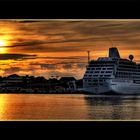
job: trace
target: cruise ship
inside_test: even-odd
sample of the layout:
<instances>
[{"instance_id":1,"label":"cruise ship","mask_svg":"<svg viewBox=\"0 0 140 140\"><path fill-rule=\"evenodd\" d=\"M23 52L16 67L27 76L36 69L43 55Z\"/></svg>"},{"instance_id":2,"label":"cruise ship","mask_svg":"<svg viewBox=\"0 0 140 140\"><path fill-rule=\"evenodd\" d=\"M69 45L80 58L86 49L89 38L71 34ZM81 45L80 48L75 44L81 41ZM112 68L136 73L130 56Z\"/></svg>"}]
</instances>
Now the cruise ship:
<instances>
[{"instance_id":1,"label":"cruise ship","mask_svg":"<svg viewBox=\"0 0 140 140\"><path fill-rule=\"evenodd\" d=\"M121 58L118 49L115 47L111 47L113 48L109 48L109 56L107 57L101 57L96 60L93 60L89 61L86 71L83 78L83 90L86 92L93 94L104 94L108 93L122 94L139 94L140 96L140 64L137 63L133 61L133 55L129 55L129 59L125 59Z\"/></svg>"}]
</instances>

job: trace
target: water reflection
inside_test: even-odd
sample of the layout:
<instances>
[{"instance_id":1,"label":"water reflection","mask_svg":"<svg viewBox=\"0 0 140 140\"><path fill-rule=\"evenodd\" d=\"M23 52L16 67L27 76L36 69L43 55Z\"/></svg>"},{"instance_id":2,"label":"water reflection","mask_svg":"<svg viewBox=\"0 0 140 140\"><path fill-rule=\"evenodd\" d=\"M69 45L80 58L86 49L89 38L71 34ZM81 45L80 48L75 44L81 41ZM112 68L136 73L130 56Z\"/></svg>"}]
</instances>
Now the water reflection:
<instances>
[{"instance_id":1,"label":"water reflection","mask_svg":"<svg viewBox=\"0 0 140 140\"><path fill-rule=\"evenodd\" d=\"M7 97L6 99L5 96L0 96L0 119L3 119L4 117L5 112L6 108Z\"/></svg>"},{"instance_id":2,"label":"water reflection","mask_svg":"<svg viewBox=\"0 0 140 140\"><path fill-rule=\"evenodd\" d=\"M59 94L60 95L38 94L0 94L0 120L39 120L48 120L53 119L57 120L62 119L62 120L81 119L87 120L92 119L92 120L115 119L140 119L140 96L115 96L107 95L109 96L101 95L89 95L79 94L73 95L69 94L65 95Z\"/></svg>"},{"instance_id":3,"label":"water reflection","mask_svg":"<svg viewBox=\"0 0 140 140\"><path fill-rule=\"evenodd\" d=\"M38 120L63 119L83 119L87 118L87 113L88 115L87 108L84 98L83 100L83 94L82 96L68 95L53 95L29 94L31 95L23 94L0 94L0 120Z\"/></svg>"},{"instance_id":4,"label":"water reflection","mask_svg":"<svg viewBox=\"0 0 140 140\"><path fill-rule=\"evenodd\" d=\"M92 95L94 96L90 95L92 96L85 96L85 100L87 101L88 110L89 114L89 118L92 119L140 119L140 96L109 96L105 95L101 96L95 95L97 96Z\"/></svg>"}]
</instances>

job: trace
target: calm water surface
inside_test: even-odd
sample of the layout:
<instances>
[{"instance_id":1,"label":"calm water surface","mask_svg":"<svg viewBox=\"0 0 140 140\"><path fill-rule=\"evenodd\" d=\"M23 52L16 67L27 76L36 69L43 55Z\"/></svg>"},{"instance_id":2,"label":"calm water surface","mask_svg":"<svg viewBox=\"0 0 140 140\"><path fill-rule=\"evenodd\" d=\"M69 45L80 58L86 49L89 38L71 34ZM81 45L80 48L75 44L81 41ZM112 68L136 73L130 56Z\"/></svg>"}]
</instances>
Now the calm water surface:
<instances>
[{"instance_id":1,"label":"calm water surface","mask_svg":"<svg viewBox=\"0 0 140 140\"><path fill-rule=\"evenodd\" d=\"M140 119L140 96L121 96L101 95L92 95L76 94L72 95L68 94L64 95L60 94L59 95L53 94L54 95L48 94L0 94L0 120L33 120L38 120L70 119L82 119L86 120L93 119L91 120L116 119Z\"/></svg>"}]
</instances>

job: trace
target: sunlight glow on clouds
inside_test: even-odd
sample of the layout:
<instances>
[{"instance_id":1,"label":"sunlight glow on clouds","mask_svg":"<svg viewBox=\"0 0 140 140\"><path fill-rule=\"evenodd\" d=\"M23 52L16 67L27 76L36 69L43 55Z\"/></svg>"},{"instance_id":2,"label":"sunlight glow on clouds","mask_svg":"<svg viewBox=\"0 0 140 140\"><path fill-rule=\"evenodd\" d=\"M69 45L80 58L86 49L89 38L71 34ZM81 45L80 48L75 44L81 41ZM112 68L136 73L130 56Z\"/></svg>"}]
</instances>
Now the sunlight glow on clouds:
<instances>
[{"instance_id":1,"label":"sunlight glow on clouds","mask_svg":"<svg viewBox=\"0 0 140 140\"><path fill-rule=\"evenodd\" d=\"M136 62L140 62L140 21L83 21L47 21L17 20L1 20L0 23L0 75L4 76L15 73L22 75L28 74L38 76L44 76L48 78L52 76L74 76L79 79L82 78L87 62L87 50L91 50L91 58L96 59L102 56L108 56L108 48L112 46L111 39L115 47L116 46L119 49L120 53L123 58L128 58L128 54L134 54Z\"/></svg>"}]
</instances>

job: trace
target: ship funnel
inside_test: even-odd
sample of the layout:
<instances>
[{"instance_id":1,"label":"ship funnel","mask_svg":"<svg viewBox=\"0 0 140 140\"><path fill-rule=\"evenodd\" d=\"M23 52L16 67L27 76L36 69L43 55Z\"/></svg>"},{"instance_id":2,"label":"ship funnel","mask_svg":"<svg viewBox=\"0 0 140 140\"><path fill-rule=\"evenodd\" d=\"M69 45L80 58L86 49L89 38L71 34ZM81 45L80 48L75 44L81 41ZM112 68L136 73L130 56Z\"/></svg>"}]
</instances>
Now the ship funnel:
<instances>
[{"instance_id":1,"label":"ship funnel","mask_svg":"<svg viewBox=\"0 0 140 140\"><path fill-rule=\"evenodd\" d=\"M114 48L109 48L109 57L116 58L120 58L120 55L117 48L113 47Z\"/></svg>"}]
</instances>

